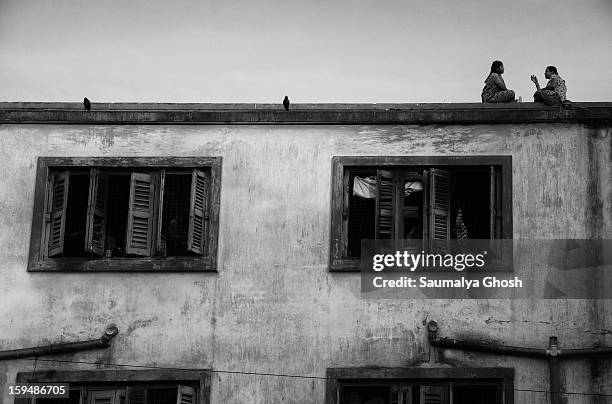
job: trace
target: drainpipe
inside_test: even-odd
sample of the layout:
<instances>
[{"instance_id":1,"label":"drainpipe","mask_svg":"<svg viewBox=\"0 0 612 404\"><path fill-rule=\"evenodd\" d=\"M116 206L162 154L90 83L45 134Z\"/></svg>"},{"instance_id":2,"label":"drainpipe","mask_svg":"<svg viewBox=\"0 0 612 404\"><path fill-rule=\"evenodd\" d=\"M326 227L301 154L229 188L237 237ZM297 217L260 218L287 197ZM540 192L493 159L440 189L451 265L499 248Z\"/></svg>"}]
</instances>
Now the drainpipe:
<instances>
[{"instance_id":1,"label":"drainpipe","mask_svg":"<svg viewBox=\"0 0 612 404\"><path fill-rule=\"evenodd\" d=\"M110 346L110 342L119 332L118 328L113 324L107 327L103 335L98 339L67 343L61 343L29 348L0 351L0 360L15 359L44 355L53 355L63 353L99 349L107 348Z\"/></svg>"},{"instance_id":2,"label":"drainpipe","mask_svg":"<svg viewBox=\"0 0 612 404\"><path fill-rule=\"evenodd\" d=\"M430 321L427 326L428 328L428 338L430 345L437 347L480 352L513 356L531 357L547 360L549 366L550 382L549 390L550 392L551 404L561 404L561 386L560 361L565 359L582 358L588 358L592 356L607 356L612 355L612 347L599 347L562 350L558 349L558 339L554 336L550 336L548 349L543 349L509 346L494 342L466 340L460 340L448 338L441 338L438 334L438 324L434 321Z\"/></svg>"},{"instance_id":3,"label":"drainpipe","mask_svg":"<svg viewBox=\"0 0 612 404\"><path fill-rule=\"evenodd\" d=\"M428 322L429 341L432 346L447 348L497 354L528 357L537 357L546 358L546 350L542 349L508 346L494 342L461 340L446 338L442 338L438 336L438 324L434 321Z\"/></svg>"},{"instance_id":4,"label":"drainpipe","mask_svg":"<svg viewBox=\"0 0 612 404\"><path fill-rule=\"evenodd\" d=\"M552 335L549 339L549 349L546 351L549 368L549 379L551 400L551 404L561 404L561 382L560 375L559 356L561 352L558 348L558 338Z\"/></svg>"},{"instance_id":5,"label":"drainpipe","mask_svg":"<svg viewBox=\"0 0 612 404\"><path fill-rule=\"evenodd\" d=\"M587 356L598 355L607 356L612 355L612 347L596 347L592 348L570 349L563 350L563 357L582 357Z\"/></svg>"}]
</instances>

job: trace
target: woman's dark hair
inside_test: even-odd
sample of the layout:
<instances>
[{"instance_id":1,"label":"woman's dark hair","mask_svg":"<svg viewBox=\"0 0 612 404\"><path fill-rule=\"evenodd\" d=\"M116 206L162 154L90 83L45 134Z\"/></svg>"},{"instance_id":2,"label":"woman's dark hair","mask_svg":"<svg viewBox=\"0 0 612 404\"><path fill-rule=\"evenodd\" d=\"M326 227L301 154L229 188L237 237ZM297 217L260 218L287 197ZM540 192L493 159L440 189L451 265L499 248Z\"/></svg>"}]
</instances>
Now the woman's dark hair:
<instances>
[{"instance_id":1,"label":"woman's dark hair","mask_svg":"<svg viewBox=\"0 0 612 404\"><path fill-rule=\"evenodd\" d=\"M485 80L486 83L486 81L492 73L497 73L497 69L504 64L500 61L498 60L494 60L496 61L493 61L491 66L491 70L489 74Z\"/></svg>"},{"instance_id":2,"label":"woman's dark hair","mask_svg":"<svg viewBox=\"0 0 612 404\"><path fill-rule=\"evenodd\" d=\"M496 60L492 62L491 69L490 73L496 73L498 68L504 64L501 61L497 60Z\"/></svg>"},{"instance_id":3,"label":"woman's dark hair","mask_svg":"<svg viewBox=\"0 0 612 404\"><path fill-rule=\"evenodd\" d=\"M546 69L550 71L553 74L558 74L557 69L555 66L547 66L547 68Z\"/></svg>"}]
</instances>

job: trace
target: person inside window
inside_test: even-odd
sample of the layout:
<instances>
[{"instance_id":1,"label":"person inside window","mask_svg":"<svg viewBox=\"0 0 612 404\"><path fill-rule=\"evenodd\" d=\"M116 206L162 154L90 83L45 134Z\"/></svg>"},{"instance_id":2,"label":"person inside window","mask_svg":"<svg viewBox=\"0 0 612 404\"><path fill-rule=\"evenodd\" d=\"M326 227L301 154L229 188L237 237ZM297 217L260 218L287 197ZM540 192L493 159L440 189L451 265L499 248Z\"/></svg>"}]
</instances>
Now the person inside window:
<instances>
[{"instance_id":1,"label":"person inside window","mask_svg":"<svg viewBox=\"0 0 612 404\"><path fill-rule=\"evenodd\" d=\"M546 86L541 89L536 76L531 74L531 80L536 86L537 90L534 94L534 102L540 102L546 105L558 105L566 101L566 87L565 82L558 74L557 68L554 66L548 66L545 70L545 78L549 80Z\"/></svg>"},{"instance_id":2,"label":"person inside window","mask_svg":"<svg viewBox=\"0 0 612 404\"><path fill-rule=\"evenodd\" d=\"M504 67L501 61L496 60L492 64L490 73L485 81L485 85L482 91L481 97L483 103L507 103L515 101L515 92L506 88L505 82L501 76L504 72Z\"/></svg>"}]
</instances>

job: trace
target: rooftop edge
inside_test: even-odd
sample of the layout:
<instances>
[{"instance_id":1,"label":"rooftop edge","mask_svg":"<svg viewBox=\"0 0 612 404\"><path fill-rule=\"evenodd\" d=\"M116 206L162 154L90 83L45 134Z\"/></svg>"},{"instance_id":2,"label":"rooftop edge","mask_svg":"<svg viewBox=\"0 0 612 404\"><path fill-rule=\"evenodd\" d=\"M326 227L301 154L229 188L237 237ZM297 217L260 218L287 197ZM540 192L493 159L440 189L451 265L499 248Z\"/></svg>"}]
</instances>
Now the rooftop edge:
<instances>
[{"instance_id":1,"label":"rooftop edge","mask_svg":"<svg viewBox=\"0 0 612 404\"><path fill-rule=\"evenodd\" d=\"M281 104L230 103L92 103L91 112L84 111L82 103L0 102L0 124L21 124L38 123L61 124L272 124L421 124L488 123L579 123L612 124L612 102L578 102L563 106L549 106L533 103L496 104L468 103L418 103L334 104L330 103L312 104L292 104L290 111L285 111Z\"/></svg>"}]
</instances>

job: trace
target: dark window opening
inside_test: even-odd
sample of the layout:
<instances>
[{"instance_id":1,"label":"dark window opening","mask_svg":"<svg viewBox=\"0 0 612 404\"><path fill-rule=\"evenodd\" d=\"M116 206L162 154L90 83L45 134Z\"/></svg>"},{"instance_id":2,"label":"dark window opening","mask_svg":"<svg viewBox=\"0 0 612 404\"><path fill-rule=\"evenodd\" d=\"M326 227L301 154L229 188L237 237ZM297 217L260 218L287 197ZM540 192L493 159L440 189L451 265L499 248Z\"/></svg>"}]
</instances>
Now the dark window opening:
<instances>
[{"instance_id":1,"label":"dark window opening","mask_svg":"<svg viewBox=\"0 0 612 404\"><path fill-rule=\"evenodd\" d=\"M80 390L74 390L70 389L69 392L69 398L36 398L36 404L80 404L80 396L81 398Z\"/></svg>"},{"instance_id":2,"label":"dark window opening","mask_svg":"<svg viewBox=\"0 0 612 404\"><path fill-rule=\"evenodd\" d=\"M47 237L47 256L52 257L82 257L107 259L127 257L206 256L209 213L210 172L193 168L174 170L170 169L150 170L101 169L92 168L88 170L55 170L50 173L45 218Z\"/></svg>"},{"instance_id":3,"label":"dark window opening","mask_svg":"<svg viewBox=\"0 0 612 404\"><path fill-rule=\"evenodd\" d=\"M345 386L341 403L352 404L390 404L391 392L391 386L351 386L346 388Z\"/></svg>"},{"instance_id":4,"label":"dark window opening","mask_svg":"<svg viewBox=\"0 0 612 404\"><path fill-rule=\"evenodd\" d=\"M177 400L177 388L149 388L147 392L147 404L176 404Z\"/></svg>"},{"instance_id":5,"label":"dark window opening","mask_svg":"<svg viewBox=\"0 0 612 404\"><path fill-rule=\"evenodd\" d=\"M64 255L78 257L85 256L85 224L88 204L89 186L89 175L72 174L70 180L70 184L68 192L64 238Z\"/></svg>"},{"instance_id":6,"label":"dark window opening","mask_svg":"<svg viewBox=\"0 0 612 404\"><path fill-rule=\"evenodd\" d=\"M109 175L107 215L105 249L105 251L110 249L112 257L121 257L125 256L126 229L127 221L129 199L130 183L130 176L126 174L124 175Z\"/></svg>"},{"instance_id":7,"label":"dark window opening","mask_svg":"<svg viewBox=\"0 0 612 404\"><path fill-rule=\"evenodd\" d=\"M374 239L375 229L375 213L376 203L375 199L361 196L359 190L355 191L355 177L366 179L371 179L376 177L376 170L351 170L349 178L349 193L348 197L349 203L348 226L349 230L348 237L348 255L352 257L359 257L361 250L361 239Z\"/></svg>"},{"instance_id":8,"label":"dark window opening","mask_svg":"<svg viewBox=\"0 0 612 404\"><path fill-rule=\"evenodd\" d=\"M363 383L358 382L342 385L339 404L468 404L503 404L502 382L484 381L472 382L446 380L428 381L419 380L409 381L398 381L379 380Z\"/></svg>"},{"instance_id":9,"label":"dark window opening","mask_svg":"<svg viewBox=\"0 0 612 404\"><path fill-rule=\"evenodd\" d=\"M398 190L400 202L397 207L399 224L397 233L399 238L406 239L423 239L424 194L424 180L422 175L416 171L408 171L401 173L398 177L399 186Z\"/></svg>"},{"instance_id":10,"label":"dark window opening","mask_svg":"<svg viewBox=\"0 0 612 404\"><path fill-rule=\"evenodd\" d=\"M179 402L182 404L197 404L196 394L197 390L195 386L187 385L167 385L170 383L160 382L161 387L142 384L109 386L104 383L97 385L80 386L69 390L69 397L65 398L36 398L35 400L23 399L22 403L27 404L125 404L128 398L131 403L152 404L175 404Z\"/></svg>"},{"instance_id":11,"label":"dark window opening","mask_svg":"<svg viewBox=\"0 0 612 404\"><path fill-rule=\"evenodd\" d=\"M183 256L190 255L187 249L188 241L189 214L191 187L191 176L186 174L176 174L166 173L164 188L164 192L162 222L162 245L165 245L166 256Z\"/></svg>"},{"instance_id":12,"label":"dark window opening","mask_svg":"<svg viewBox=\"0 0 612 404\"><path fill-rule=\"evenodd\" d=\"M502 403L502 399L503 399L501 390L495 386L471 386L453 386L453 404L497 404Z\"/></svg>"},{"instance_id":13,"label":"dark window opening","mask_svg":"<svg viewBox=\"0 0 612 404\"><path fill-rule=\"evenodd\" d=\"M501 166L485 165L440 165L436 166L390 166L345 168L346 191L343 213L346 228L344 256L358 258L361 254L361 239L415 239L432 240L501 238L501 211Z\"/></svg>"},{"instance_id":14,"label":"dark window opening","mask_svg":"<svg viewBox=\"0 0 612 404\"><path fill-rule=\"evenodd\" d=\"M468 168L451 171L453 183L451 197L451 222L453 229L450 237L456 239L459 232L457 228L457 217L460 209L462 214L462 220L468 232L469 238L474 239L485 239L490 238L490 195L491 191L490 172L489 167L480 167L476 168Z\"/></svg>"},{"instance_id":15,"label":"dark window opening","mask_svg":"<svg viewBox=\"0 0 612 404\"><path fill-rule=\"evenodd\" d=\"M210 402L210 370L170 370L166 369L144 370L135 371L115 369L116 370L52 370L40 372L18 372L15 380L15 384L50 384L69 385L67 398L56 398L29 397L15 398L15 403L24 404L170 404L204 404Z\"/></svg>"}]
</instances>

